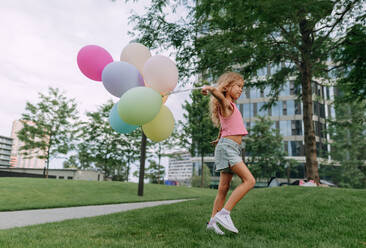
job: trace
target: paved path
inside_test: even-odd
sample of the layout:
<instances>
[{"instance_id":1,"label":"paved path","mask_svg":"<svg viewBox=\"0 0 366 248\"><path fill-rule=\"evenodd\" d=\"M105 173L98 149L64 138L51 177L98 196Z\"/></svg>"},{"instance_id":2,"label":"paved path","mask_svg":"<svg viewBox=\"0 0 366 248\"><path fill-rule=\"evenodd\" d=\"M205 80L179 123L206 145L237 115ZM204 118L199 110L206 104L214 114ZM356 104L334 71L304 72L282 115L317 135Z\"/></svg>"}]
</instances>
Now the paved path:
<instances>
[{"instance_id":1,"label":"paved path","mask_svg":"<svg viewBox=\"0 0 366 248\"><path fill-rule=\"evenodd\" d=\"M61 221L69 219L73 219L105 215L113 213L126 211L136 209L150 207L175 203L186 201L192 199L184 199L182 200L171 200L161 201L145 202L133 203L113 204L107 205L87 206L64 208L45 209L33 210L14 211L0 212L0 229L7 229L15 227L19 227L45 223Z\"/></svg>"}]
</instances>

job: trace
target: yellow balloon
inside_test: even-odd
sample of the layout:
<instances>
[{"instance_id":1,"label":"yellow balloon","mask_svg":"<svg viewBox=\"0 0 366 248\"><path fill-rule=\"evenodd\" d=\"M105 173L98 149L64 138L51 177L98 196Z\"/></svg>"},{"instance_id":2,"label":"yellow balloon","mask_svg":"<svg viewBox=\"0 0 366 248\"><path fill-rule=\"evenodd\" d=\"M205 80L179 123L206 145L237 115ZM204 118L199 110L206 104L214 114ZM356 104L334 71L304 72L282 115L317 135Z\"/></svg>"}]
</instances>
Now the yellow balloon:
<instances>
[{"instance_id":1,"label":"yellow balloon","mask_svg":"<svg viewBox=\"0 0 366 248\"><path fill-rule=\"evenodd\" d=\"M170 136L173 131L174 127L174 118L172 113L169 109L169 108L164 105L163 104L160 110L160 111L154 119L150 122L146 124L142 125L143 132L144 132L147 137L153 141L158 142L166 139Z\"/></svg>"}]
</instances>

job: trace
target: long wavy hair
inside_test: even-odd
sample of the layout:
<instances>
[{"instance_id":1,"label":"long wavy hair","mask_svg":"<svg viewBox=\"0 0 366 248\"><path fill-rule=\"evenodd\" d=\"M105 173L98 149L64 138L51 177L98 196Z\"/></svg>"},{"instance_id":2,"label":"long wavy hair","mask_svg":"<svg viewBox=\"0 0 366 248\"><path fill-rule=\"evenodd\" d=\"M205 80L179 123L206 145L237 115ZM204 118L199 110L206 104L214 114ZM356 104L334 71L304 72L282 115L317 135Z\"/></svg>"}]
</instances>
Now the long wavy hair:
<instances>
[{"instance_id":1,"label":"long wavy hair","mask_svg":"<svg viewBox=\"0 0 366 248\"><path fill-rule=\"evenodd\" d=\"M217 85L216 87L226 98L226 88L230 88L231 84L237 81L244 81L244 79L242 75L238 73L234 72L226 72L219 77L217 81ZM220 106L218 101L214 96L210 96L210 108L211 118L213 123L215 127L220 127L220 123L219 116Z\"/></svg>"}]
</instances>

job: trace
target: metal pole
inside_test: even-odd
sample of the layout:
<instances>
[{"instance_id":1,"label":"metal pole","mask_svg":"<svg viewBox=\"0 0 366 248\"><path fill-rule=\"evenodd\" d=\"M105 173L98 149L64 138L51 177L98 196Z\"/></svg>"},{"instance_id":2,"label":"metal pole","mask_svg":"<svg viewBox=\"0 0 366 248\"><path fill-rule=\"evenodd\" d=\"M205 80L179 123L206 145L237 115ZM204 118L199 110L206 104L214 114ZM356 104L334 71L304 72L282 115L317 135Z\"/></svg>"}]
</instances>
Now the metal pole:
<instances>
[{"instance_id":1,"label":"metal pole","mask_svg":"<svg viewBox=\"0 0 366 248\"><path fill-rule=\"evenodd\" d=\"M145 163L146 151L146 136L142 130L141 150L140 151L141 158L140 156L140 166L139 177L138 192L138 196L143 196L144 178Z\"/></svg>"}]
</instances>

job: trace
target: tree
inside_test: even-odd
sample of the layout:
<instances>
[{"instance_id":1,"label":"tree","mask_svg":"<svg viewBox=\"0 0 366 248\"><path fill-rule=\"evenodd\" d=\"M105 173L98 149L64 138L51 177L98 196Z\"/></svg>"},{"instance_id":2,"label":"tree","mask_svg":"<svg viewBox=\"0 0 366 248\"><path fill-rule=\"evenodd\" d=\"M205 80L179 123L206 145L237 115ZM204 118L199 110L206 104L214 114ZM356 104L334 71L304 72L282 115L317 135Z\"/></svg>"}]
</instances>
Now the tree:
<instances>
[{"instance_id":1,"label":"tree","mask_svg":"<svg viewBox=\"0 0 366 248\"><path fill-rule=\"evenodd\" d=\"M216 139L218 132L218 128L214 127L210 117L209 106L209 97L204 96L198 91L192 91L190 95L192 102L185 101L183 108L186 112L184 115L186 122L180 122L180 125L182 125L182 139L181 144L188 149L192 156L197 156L198 154L201 158L202 171L201 172L201 185L203 188L204 182L205 168L203 167L204 161L204 156L209 154L213 154L214 150L214 146L211 145L210 142ZM198 82L195 86L202 86Z\"/></svg>"},{"instance_id":2,"label":"tree","mask_svg":"<svg viewBox=\"0 0 366 248\"><path fill-rule=\"evenodd\" d=\"M211 178L211 174L209 169L207 165L205 163L203 166L203 172L200 173L205 175L202 177L194 174L192 177L191 181L191 185L194 187L201 187L208 188L210 185ZM203 182L202 184L202 179L203 177Z\"/></svg>"},{"instance_id":3,"label":"tree","mask_svg":"<svg viewBox=\"0 0 366 248\"><path fill-rule=\"evenodd\" d=\"M366 109L366 102L350 102L346 104L341 96L341 101L336 100L335 105L336 117L337 118L329 121L329 131L332 139L330 156L335 165L340 168L327 168L327 171L324 171L326 177L330 175L327 173L332 173L332 170L336 170L340 173L335 178L333 174L334 182L343 187L364 188L366 187Z\"/></svg>"},{"instance_id":4,"label":"tree","mask_svg":"<svg viewBox=\"0 0 366 248\"><path fill-rule=\"evenodd\" d=\"M340 47L346 28L361 22L364 8L364 2L360 0L325 1L305 0L267 0L259 1L249 0L245 1L239 0L230 1L212 0L190 1L176 1L158 0L152 2L145 15L141 16L135 15L131 16L131 21L136 24L135 29L140 32L134 35L141 41L152 47L175 48L176 59L181 75L189 76L193 73L204 74L215 77L227 70L236 70L244 74L247 80L247 86L254 86L263 89L266 85L271 87L270 95L272 99L269 104L274 102L286 81L291 77L295 80L295 86L301 85L302 91L300 96L303 103L303 117L305 142L306 170L308 179L313 179L319 183L316 143L313 123L312 82L327 80L330 69L327 62L331 54ZM268 79L258 79L257 71L269 65L279 68ZM174 11L184 6L186 10L186 18L170 21L168 8Z\"/></svg>"},{"instance_id":5,"label":"tree","mask_svg":"<svg viewBox=\"0 0 366 248\"><path fill-rule=\"evenodd\" d=\"M164 181L165 167L157 163L153 160L149 160L149 167L145 169L144 179L149 179L149 182L155 184L162 184ZM136 176L138 175L138 171L137 170L135 174Z\"/></svg>"},{"instance_id":6,"label":"tree","mask_svg":"<svg viewBox=\"0 0 366 248\"><path fill-rule=\"evenodd\" d=\"M63 162L63 168L67 169L68 168L76 168L80 167L78 165L78 161L76 156L75 155L71 155L68 159Z\"/></svg>"},{"instance_id":7,"label":"tree","mask_svg":"<svg viewBox=\"0 0 366 248\"><path fill-rule=\"evenodd\" d=\"M161 164L161 159L164 157L173 157L172 152L181 149L182 137L183 139L181 123L177 122L175 122L174 129L171 135L166 139L159 142L153 142L149 140L147 145L148 147L148 154L152 157L157 157L158 161L158 164Z\"/></svg>"},{"instance_id":8,"label":"tree","mask_svg":"<svg viewBox=\"0 0 366 248\"><path fill-rule=\"evenodd\" d=\"M274 122L264 117L259 117L259 120L255 122L255 126L249 129L250 133L245 139L245 150L247 154L246 158L246 162L251 168L253 175L257 178L264 178L269 179L277 173L284 171L284 167L287 162L285 158L285 153L283 147L282 137L277 130L272 128Z\"/></svg>"},{"instance_id":9,"label":"tree","mask_svg":"<svg viewBox=\"0 0 366 248\"><path fill-rule=\"evenodd\" d=\"M79 160L82 166L94 166L101 169L105 173L106 177L112 176L112 178L124 181L128 180L129 173L131 164L138 159L140 142L138 141L141 134L141 130L137 129L130 134L122 134L118 133L112 129L109 123L109 115L113 105L113 101L108 101L107 103L98 107L97 111L86 113L88 120L80 124L80 129L79 138L81 142L77 146L79 150L77 151Z\"/></svg>"},{"instance_id":10,"label":"tree","mask_svg":"<svg viewBox=\"0 0 366 248\"><path fill-rule=\"evenodd\" d=\"M59 89L49 87L47 95L39 93L39 97L40 101L36 104L33 104L27 101L25 111L22 115L23 128L18 133L18 138L25 144L19 148L23 155L28 158L36 156L41 159L46 159L46 177L48 177L49 160L61 154L65 155L72 149L75 136L75 123L78 118L77 105L74 99L69 99L60 92Z\"/></svg>"},{"instance_id":11,"label":"tree","mask_svg":"<svg viewBox=\"0 0 366 248\"><path fill-rule=\"evenodd\" d=\"M338 99L344 102L356 101L361 102L366 99L366 26L358 24L349 29L346 36L340 44L340 49L335 51L333 55L333 60L337 65L335 74L338 76L337 87L342 93L342 97Z\"/></svg>"}]
</instances>

